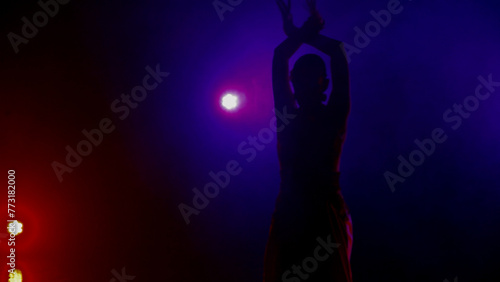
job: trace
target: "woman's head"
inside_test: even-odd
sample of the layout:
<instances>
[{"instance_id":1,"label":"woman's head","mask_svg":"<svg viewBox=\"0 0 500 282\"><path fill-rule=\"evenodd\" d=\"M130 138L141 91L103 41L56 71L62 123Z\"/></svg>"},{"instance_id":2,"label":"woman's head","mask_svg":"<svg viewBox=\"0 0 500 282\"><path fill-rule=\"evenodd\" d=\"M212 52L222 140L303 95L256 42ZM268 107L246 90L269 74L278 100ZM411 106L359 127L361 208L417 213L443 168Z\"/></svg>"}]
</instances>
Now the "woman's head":
<instances>
[{"instance_id":1,"label":"woman's head","mask_svg":"<svg viewBox=\"0 0 500 282\"><path fill-rule=\"evenodd\" d=\"M301 106L312 106L317 105L326 100L326 96L324 93L328 87L329 81L327 78L326 66L322 58L314 54L308 54L299 58L295 64L291 73L291 80L295 93L295 97L300 107Z\"/></svg>"}]
</instances>

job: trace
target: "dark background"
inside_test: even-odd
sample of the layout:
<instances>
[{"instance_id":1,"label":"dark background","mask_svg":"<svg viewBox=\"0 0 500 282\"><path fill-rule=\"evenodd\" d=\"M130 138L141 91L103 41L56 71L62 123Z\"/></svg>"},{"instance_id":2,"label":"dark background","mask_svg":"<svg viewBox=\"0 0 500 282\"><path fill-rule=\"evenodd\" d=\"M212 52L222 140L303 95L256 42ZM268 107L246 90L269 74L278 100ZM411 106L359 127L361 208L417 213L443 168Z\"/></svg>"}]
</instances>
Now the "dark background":
<instances>
[{"instance_id":1,"label":"dark background","mask_svg":"<svg viewBox=\"0 0 500 282\"><path fill-rule=\"evenodd\" d=\"M279 12L273 0L245 0L220 19L210 0L182 1L72 1L59 7L59 12L15 53L6 35L10 32L21 34L22 16L30 19L41 7L34 1L2 1L0 42L1 116L0 154L2 177L7 178L7 169L16 169L17 219L24 223L24 231L16 240L17 265L27 281L111 281L113 269L135 276L134 281L260 281L267 234L279 186L279 171L275 139L249 163L238 151L239 144L268 126L273 113L270 70L273 50L284 38ZM458 281L498 281L500 218L500 127L499 123L500 87L455 131L442 118L445 111L474 93L480 75L500 82L499 5L497 1L405 1L400 2L404 9L358 54L353 54L350 66L353 104L342 160L342 187L354 221L353 276L355 281L442 281L458 277ZM369 11L385 9L389 1L317 1L326 22L324 33L354 46L355 26L362 28L373 19ZM385 181L384 172L397 170L399 154L407 157L416 147L412 140L429 138L434 128L443 128L449 138L403 183L398 183L393 194ZM229 160L239 161L243 170L186 226L177 206L181 203L192 205L193 191L211 181L209 171L223 171ZM116 128L70 173L65 173L60 183L51 165L54 161L65 163L66 146L74 147L85 138L80 131L97 128L102 118L111 118ZM111 102L141 83L147 66L156 67L171 74L121 121L110 109ZM246 97L246 103L235 113L224 113L217 104L221 95L228 90L237 91ZM295 0L294 11L296 25L306 19L305 7ZM2 280L6 281L7 242L1 241ZM6 206L6 186L0 201ZM313 49L304 48L293 59Z\"/></svg>"}]
</instances>

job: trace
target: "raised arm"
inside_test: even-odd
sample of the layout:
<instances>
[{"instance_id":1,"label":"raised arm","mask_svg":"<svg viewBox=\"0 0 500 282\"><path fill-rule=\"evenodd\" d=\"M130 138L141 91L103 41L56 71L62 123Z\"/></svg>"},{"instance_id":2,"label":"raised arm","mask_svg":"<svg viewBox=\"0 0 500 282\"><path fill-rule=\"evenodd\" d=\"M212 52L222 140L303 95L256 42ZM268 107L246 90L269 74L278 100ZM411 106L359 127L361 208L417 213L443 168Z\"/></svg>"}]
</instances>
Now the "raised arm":
<instances>
[{"instance_id":1,"label":"raised arm","mask_svg":"<svg viewBox=\"0 0 500 282\"><path fill-rule=\"evenodd\" d=\"M315 38L307 43L328 55L330 59L332 82L332 91L328 102L327 107L336 113L339 114L335 116L346 118L350 110L350 92L349 73L348 64L344 47L342 42L329 38L323 35L317 35Z\"/></svg>"},{"instance_id":2,"label":"raised arm","mask_svg":"<svg viewBox=\"0 0 500 282\"><path fill-rule=\"evenodd\" d=\"M284 41L275 49L274 54L272 68L272 78L274 98L275 107L279 110L282 111L285 106L291 109L296 107L295 102L291 88L289 78L289 60L302 44L297 38L289 37Z\"/></svg>"},{"instance_id":3,"label":"raised arm","mask_svg":"<svg viewBox=\"0 0 500 282\"><path fill-rule=\"evenodd\" d=\"M272 68L272 78L274 98L275 108L280 111L282 111L284 106L291 109L296 107L295 102L291 88L289 78L289 60L302 44L302 41L299 36L296 28L293 23L291 12L291 0L287 3L283 0L276 0L283 19L284 29L288 37L274 50L274 54Z\"/></svg>"},{"instance_id":4,"label":"raised arm","mask_svg":"<svg viewBox=\"0 0 500 282\"><path fill-rule=\"evenodd\" d=\"M328 55L330 58L332 81L332 91L328 102L327 107L333 118L340 126L345 126L350 110L350 93L349 72L347 59L343 43L320 34L316 30L322 29L324 22L316 8L316 0L307 0L307 3L310 10L311 16L305 25L309 31L310 36L307 38L306 43L311 46Z\"/></svg>"},{"instance_id":5,"label":"raised arm","mask_svg":"<svg viewBox=\"0 0 500 282\"><path fill-rule=\"evenodd\" d=\"M334 50L334 52L331 58L332 86L332 91L327 106L333 114L334 118L338 121L340 125L345 127L351 107L350 88L350 81L348 63L343 43L340 43Z\"/></svg>"}]
</instances>

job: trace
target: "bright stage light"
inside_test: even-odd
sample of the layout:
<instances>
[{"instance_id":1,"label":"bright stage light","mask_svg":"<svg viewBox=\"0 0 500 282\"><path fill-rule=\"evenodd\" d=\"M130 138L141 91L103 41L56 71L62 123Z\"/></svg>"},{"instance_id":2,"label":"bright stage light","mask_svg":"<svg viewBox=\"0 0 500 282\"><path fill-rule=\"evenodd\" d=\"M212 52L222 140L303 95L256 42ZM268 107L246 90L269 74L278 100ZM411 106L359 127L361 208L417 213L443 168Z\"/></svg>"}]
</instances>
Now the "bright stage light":
<instances>
[{"instance_id":1,"label":"bright stage light","mask_svg":"<svg viewBox=\"0 0 500 282\"><path fill-rule=\"evenodd\" d=\"M230 93L228 93L224 95L221 100L221 104L224 109L231 111L236 109L239 105L239 100L238 96L235 95Z\"/></svg>"},{"instance_id":2,"label":"bright stage light","mask_svg":"<svg viewBox=\"0 0 500 282\"><path fill-rule=\"evenodd\" d=\"M15 269L14 271L9 273L9 282L21 282L23 281L22 277L22 273L19 269Z\"/></svg>"},{"instance_id":3,"label":"bright stage light","mask_svg":"<svg viewBox=\"0 0 500 282\"><path fill-rule=\"evenodd\" d=\"M8 225L8 232L16 236L24 231L21 229L23 228L23 224L20 222L16 220L11 222Z\"/></svg>"}]
</instances>

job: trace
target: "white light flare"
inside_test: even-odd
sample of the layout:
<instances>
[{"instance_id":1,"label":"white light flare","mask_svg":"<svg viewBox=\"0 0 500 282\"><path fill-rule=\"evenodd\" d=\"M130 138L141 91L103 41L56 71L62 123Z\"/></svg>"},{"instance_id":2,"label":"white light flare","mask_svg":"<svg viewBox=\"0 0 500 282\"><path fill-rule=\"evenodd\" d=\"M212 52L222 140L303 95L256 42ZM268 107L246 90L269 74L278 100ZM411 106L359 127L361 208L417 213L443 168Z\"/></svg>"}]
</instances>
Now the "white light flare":
<instances>
[{"instance_id":1,"label":"white light flare","mask_svg":"<svg viewBox=\"0 0 500 282\"><path fill-rule=\"evenodd\" d=\"M225 110L229 111L233 111L237 109L240 103L239 98L239 97L231 93L226 93L221 99L221 105Z\"/></svg>"},{"instance_id":2,"label":"white light flare","mask_svg":"<svg viewBox=\"0 0 500 282\"><path fill-rule=\"evenodd\" d=\"M8 232L16 236L21 233L23 232L23 224L20 222L16 220L14 220L8 224L8 229L7 227Z\"/></svg>"}]
</instances>

